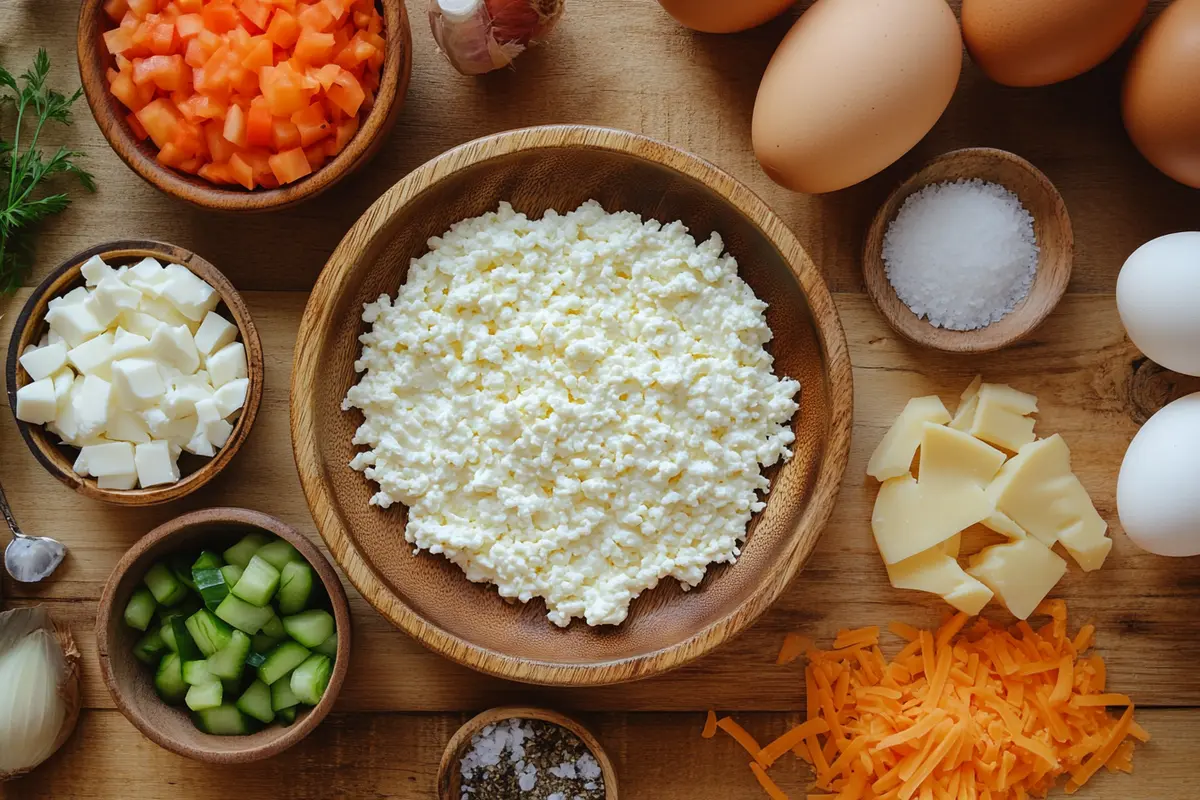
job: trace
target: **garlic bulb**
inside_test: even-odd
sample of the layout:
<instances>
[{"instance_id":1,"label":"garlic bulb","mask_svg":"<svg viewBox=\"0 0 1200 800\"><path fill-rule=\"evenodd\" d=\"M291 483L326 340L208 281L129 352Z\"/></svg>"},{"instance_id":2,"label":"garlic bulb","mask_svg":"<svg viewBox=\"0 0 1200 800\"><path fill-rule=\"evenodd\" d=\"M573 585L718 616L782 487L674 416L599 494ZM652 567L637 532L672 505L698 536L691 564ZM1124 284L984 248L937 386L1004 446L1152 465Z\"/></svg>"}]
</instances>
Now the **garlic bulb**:
<instances>
[{"instance_id":1,"label":"garlic bulb","mask_svg":"<svg viewBox=\"0 0 1200 800\"><path fill-rule=\"evenodd\" d=\"M80 655L69 632L52 621L43 608L17 608L0 614L0 782L24 774L51 756L69 737L77 722L80 704L79 671Z\"/></svg>"},{"instance_id":2,"label":"garlic bulb","mask_svg":"<svg viewBox=\"0 0 1200 800\"><path fill-rule=\"evenodd\" d=\"M466 75L478 75L511 65L514 59L529 46L536 44L549 34L563 14L565 0L429 0L429 15L432 32L439 48L457 70Z\"/></svg>"}]
</instances>

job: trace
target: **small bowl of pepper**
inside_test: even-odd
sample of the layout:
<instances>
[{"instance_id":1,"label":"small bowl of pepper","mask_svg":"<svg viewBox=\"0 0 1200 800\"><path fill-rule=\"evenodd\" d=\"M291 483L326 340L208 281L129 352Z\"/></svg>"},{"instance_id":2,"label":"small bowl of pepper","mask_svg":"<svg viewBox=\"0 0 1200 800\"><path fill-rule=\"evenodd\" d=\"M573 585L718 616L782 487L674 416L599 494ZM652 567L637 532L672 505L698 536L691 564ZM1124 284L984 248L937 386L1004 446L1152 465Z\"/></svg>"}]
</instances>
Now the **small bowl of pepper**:
<instances>
[{"instance_id":1,"label":"small bowl of pepper","mask_svg":"<svg viewBox=\"0 0 1200 800\"><path fill-rule=\"evenodd\" d=\"M459 800L463 797L498 798L519 797L536 790L533 796L579 798L583 800L618 800L616 774L608 755L595 737L578 722L558 712L547 709L514 706L494 708L479 714L459 728L447 745L440 764L437 783L439 800Z\"/></svg>"}]
</instances>

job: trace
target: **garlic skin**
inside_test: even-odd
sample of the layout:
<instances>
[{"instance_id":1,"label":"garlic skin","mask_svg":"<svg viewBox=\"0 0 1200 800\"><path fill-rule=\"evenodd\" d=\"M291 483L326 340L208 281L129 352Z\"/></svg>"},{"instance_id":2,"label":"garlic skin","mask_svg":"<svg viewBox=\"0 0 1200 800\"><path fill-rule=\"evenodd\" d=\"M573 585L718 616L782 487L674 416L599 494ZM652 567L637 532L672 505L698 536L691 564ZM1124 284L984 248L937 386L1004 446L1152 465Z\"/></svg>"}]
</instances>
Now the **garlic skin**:
<instances>
[{"instance_id":1,"label":"garlic skin","mask_svg":"<svg viewBox=\"0 0 1200 800\"><path fill-rule=\"evenodd\" d=\"M478 75L509 66L528 46L536 44L549 34L562 16L564 8L563 0L429 0L429 14L431 29L439 49L459 72L465 75Z\"/></svg>"}]
</instances>

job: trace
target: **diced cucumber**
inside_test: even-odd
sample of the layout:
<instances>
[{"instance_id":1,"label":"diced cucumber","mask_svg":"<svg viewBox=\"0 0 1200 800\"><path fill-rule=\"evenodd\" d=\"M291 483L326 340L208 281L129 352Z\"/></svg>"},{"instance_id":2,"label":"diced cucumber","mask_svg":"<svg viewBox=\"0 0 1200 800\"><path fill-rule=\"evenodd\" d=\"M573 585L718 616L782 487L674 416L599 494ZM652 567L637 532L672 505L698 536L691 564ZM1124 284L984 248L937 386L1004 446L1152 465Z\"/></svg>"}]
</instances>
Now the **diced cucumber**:
<instances>
[{"instance_id":1,"label":"diced cucumber","mask_svg":"<svg viewBox=\"0 0 1200 800\"><path fill-rule=\"evenodd\" d=\"M252 638L252 652L262 654L269 653L274 647L287 638L285 634L278 637L271 636L261 631Z\"/></svg>"},{"instance_id":2,"label":"diced cucumber","mask_svg":"<svg viewBox=\"0 0 1200 800\"><path fill-rule=\"evenodd\" d=\"M207 683L200 685L193 685L188 689L185 700L187 707L193 711L202 711L220 706L222 702L223 688L219 680L213 679Z\"/></svg>"},{"instance_id":3,"label":"diced cucumber","mask_svg":"<svg viewBox=\"0 0 1200 800\"><path fill-rule=\"evenodd\" d=\"M210 656L229 644L232 632L232 628L207 609L201 609L187 619L186 624L187 628L202 654L206 657Z\"/></svg>"},{"instance_id":4,"label":"diced cucumber","mask_svg":"<svg viewBox=\"0 0 1200 800\"><path fill-rule=\"evenodd\" d=\"M233 630L229 643L223 648L208 658L207 663L208 670L216 677L224 679L239 679L242 675L246 659L250 652L251 641L248 635L239 630Z\"/></svg>"},{"instance_id":5,"label":"diced cucumber","mask_svg":"<svg viewBox=\"0 0 1200 800\"><path fill-rule=\"evenodd\" d=\"M231 564L220 567L220 569L227 585L231 587L236 584L243 574L243 568L239 566Z\"/></svg>"},{"instance_id":6,"label":"diced cucumber","mask_svg":"<svg viewBox=\"0 0 1200 800\"><path fill-rule=\"evenodd\" d=\"M188 589L173 573L169 567L162 563L157 563L148 570L143 580L157 602L165 606L170 606L180 602L188 596Z\"/></svg>"},{"instance_id":7,"label":"diced cucumber","mask_svg":"<svg viewBox=\"0 0 1200 800\"><path fill-rule=\"evenodd\" d=\"M161 658L168 650L161 633L161 626L152 629L139 639L134 648L134 653L138 660L150 665L157 665Z\"/></svg>"},{"instance_id":8,"label":"diced cucumber","mask_svg":"<svg viewBox=\"0 0 1200 800\"><path fill-rule=\"evenodd\" d=\"M132 593L124 612L124 622L130 627L140 631L146 631L153 619L157 604L154 596L148 588L140 587Z\"/></svg>"},{"instance_id":9,"label":"diced cucumber","mask_svg":"<svg viewBox=\"0 0 1200 800\"><path fill-rule=\"evenodd\" d=\"M211 673L208 668L206 659L184 661L182 665L182 672L183 680L191 686L204 685L220 679Z\"/></svg>"},{"instance_id":10,"label":"diced cucumber","mask_svg":"<svg viewBox=\"0 0 1200 800\"><path fill-rule=\"evenodd\" d=\"M271 693L272 707L277 712L294 707L301 702L292 691L290 683L290 675L283 679L278 680L270 686Z\"/></svg>"},{"instance_id":11,"label":"diced cucumber","mask_svg":"<svg viewBox=\"0 0 1200 800\"><path fill-rule=\"evenodd\" d=\"M301 702L315 706L321 699L328 685L332 672L332 660L326 656L314 653L294 670L290 679L290 684L292 691Z\"/></svg>"},{"instance_id":12,"label":"diced cucumber","mask_svg":"<svg viewBox=\"0 0 1200 800\"><path fill-rule=\"evenodd\" d=\"M179 654L183 661L199 660L203 654L188 629L184 618L177 616L171 618L167 624L171 631L171 641L174 651Z\"/></svg>"},{"instance_id":13,"label":"diced cucumber","mask_svg":"<svg viewBox=\"0 0 1200 800\"><path fill-rule=\"evenodd\" d=\"M335 633L335 626L334 619L330 613L321 609L311 609L292 616L287 616L282 619L283 626L287 634L301 644L310 649L314 649L322 644Z\"/></svg>"},{"instance_id":14,"label":"diced cucumber","mask_svg":"<svg viewBox=\"0 0 1200 800\"><path fill-rule=\"evenodd\" d=\"M202 569L218 569L225 565L225 561L220 556L213 552L208 550L203 550L191 566L191 571Z\"/></svg>"},{"instance_id":15,"label":"diced cucumber","mask_svg":"<svg viewBox=\"0 0 1200 800\"><path fill-rule=\"evenodd\" d=\"M205 606L210 610L215 609L224 599L228 595L230 590L222 572L219 568L193 569L193 576L196 588L203 599Z\"/></svg>"},{"instance_id":16,"label":"diced cucumber","mask_svg":"<svg viewBox=\"0 0 1200 800\"><path fill-rule=\"evenodd\" d=\"M253 649L253 640L252 643L252 651L246 658L245 664L255 670L265 662L266 656L264 652L258 652ZM254 638L257 638L260 634Z\"/></svg>"},{"instance_id":17,"label":"diced cucumber","mask_svg":"<svg viewBox=\"0 0 1200 800\"><path fill-rule=\"evenodd\" d=\"M233 704L224 704L217 707L194 712L194 719L197 726L203 732L215 735L243 735L250 732L250 726L245 716Z\"/></svg>"},{"instance_id":18,"label":"diced cucumber","mask_svg":"<svg viewBox=\"0 0 1200 800\"><path fill-rule=\"evenodd\" d=\"M226 697L234 697L239 695L243 684L243 675L233 679L221 679Z\"/></svg>"},{"instance_id":19,"label":"diced cucumber","mask_svg":"<svg viewBox=\"0 0 1200 800\"><path fill-rule=\"evenodd\" d=\"M287 635L281 619L278 615L274 614L262 627L261 633L271 637L275 637L281 639Z\"/></svg>"},{"instance_id":20,"label":"diced cucumber","mask_svg":"<svg viewBox=\"0 0 1200 800\"><path fill-rule=\"evenodd\" d=\"M279 586L280 576L279 570L258 555L254 555L251 559L238 582L231 588L231 592L239 598L253 605L261 607L267 606Z\"/></svg>"},{"instance_id":21,"label":"diced cucumber","mask_svg":"<svg viewBox=\"0 0 1200 800\"><path fill-rule=\"evenodd\" d=\"M278 590L277 599L280 615L294 615L305 609L308 605L312 592L314 581L313 569L307 562L299 561L292 561L285 565L281 571L280 585Z\"/></svg>"},{"instance_id":22,"label":"diced cucumber","mask_svg":"<svg viewBox=\"0 0 1200 800\"><path fill-rule=\"evenodd\" d=\"M160 635L168 649L173 652L178 652L178 647L174 637L174 633L172 623L173 617L167 617L160 627Z\"/></svg>"},{"instance_id":23,"label":"diced cucumber","mask_svg":"<svg viewBox=\"0 0 1200 800\"><path fill-rule=\"evenodd\" d=\"M255 555L271 564L277 570L282 570L286 564L295 561L306 562L295 547L287 541L281 539L277 539L262 546Z\"/></svg>"},{"instance_id":24,"label":"diced cucumber","mask_svg":"<svg viewBox=\"0 0 1200 800\"><path fill-rule=\"evenodd\" d=\"M258 669L258 678L268 685L272 685L278 680L306 661L310 655L310 651L295 641L284 641L278 645L267 655L267 659Z\"/></svg>"},{"instance_id":25,"label":"diced cucumber","mask_svg":"<svg viewBox=\"0 0 1200 800\"><path fill-rule=\"evenodd\" d=\"M168 558L168 564L176 578L190 590L195 592L195 588L191 573L191 564L194 559L189 553L175 553Z\"/></svg>"},{"instance_id":26,"label":"diced cucumber","mask_svg":"<svg viewBox=\"0 0 1200 800\"><path fill-rule=\"evenodd\" d=\"M256 552L270 540L266 535L258 533L249 533L234 545L224 551L223 556L227 563L244 569Z\"/></svg>"},{"instance_id":27,"label":"diced cucumber","mask_svg":"<svg viewBox=\"0 0 1200 800\"><path fill-rule=\"evenodd\" d=\"M261 681L255 680L249 686L238 700L236 705L241 712L264 723L268 724L272 722L275 716L272 704L271 688Z\"/></svg>"},{"instance_id":28,"label":"diced cucumber","mask_svg":"<svg viewBox=\"0 0 1200 800\"><path fill-rule=\"evenodd\" d=\"M183 681L180 656L176 653L171 652L163 656L156 671L155 680L155 688L160 697L169 704L176 704L181 702L185 699L189 686Z\"/></svg>"},{"instance_id":29,"label":"diced cucumber","mask_svg":"<svg viewBox=\"0 0 1200 800\"><path fill-rule=\"evenodd\" d=\"M276 716L276 720L286 727L294 723L297 715L297 708L294 706L279 711Z\"/></svg>"},{"instance_id":30,"label":"diced cucumber","mask_svg":"<svg viewBox=\"0 0 1200 800\"><path fill-rule=\"evenodd\" d=\"M243 600L231 593L221 603L214 611L216 616L238 629L250 635L256 634L275 612L269 607L258 607Z\"/></svg>"},{"instance_id":31,"label":"diced cucumber","mask_svg":"<svg viewBox=\"0 0 1200 800\"><path fill-rule=\"evenodd\" d=\"M338 638L336 632L328 637L325 641L313 648L313 651L327 656L332 659L336 659L337 652Z\"/></svg>"}]
</instances>

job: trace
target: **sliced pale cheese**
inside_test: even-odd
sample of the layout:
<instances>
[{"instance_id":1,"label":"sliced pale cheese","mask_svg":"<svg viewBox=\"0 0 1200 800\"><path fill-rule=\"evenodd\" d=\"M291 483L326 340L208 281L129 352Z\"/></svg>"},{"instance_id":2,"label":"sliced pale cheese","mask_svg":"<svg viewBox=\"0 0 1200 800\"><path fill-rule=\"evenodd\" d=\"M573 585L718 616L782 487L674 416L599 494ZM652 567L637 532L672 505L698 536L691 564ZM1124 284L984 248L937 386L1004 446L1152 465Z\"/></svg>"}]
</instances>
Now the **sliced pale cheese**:
<instances>
[{"instance_id":1,"label":"sliced pale cheese","mask_svg":"<svg viewBox=\"0 0 1200 800\"><path fill-rule=\"evenodd\" d=\"M978 406L978 393L982 383L982 377L977 375L960 397L960 401L949 427L965 432L969 432Z\"/></svg>"},{"instance_id":2,"label":"sliced pale cheese","mask_svg":"<svg viewBox=\"0 0 1200 800\"><path fill-rule=\"evenodd\" d=\"M939 595L957 609L971 615L978 614L994 594L977 579L967 574L953 557L945 553L941 547L935 547L887 567L889 578L893 587L928 592Z\"/></svg>"},{"instance_id":3,"label":"sliced pale cheese","mask_svg":"<svg viewBox=\"0 0 1200 800\"><path fill-rule=\"evenodd\" d=\"M911 399L875 450L868 463L867 474L882 482L909 474L912 461L920 444L923 433L923 425L927 422L942 424L949 422L951 418L940 398L932 396Z\"/></svg>"},{"instance_id":4,"label":"sliced pale cheese","mask_svg":"<svg viewBox=\"0 0 1200 800\"><path fill-rule=\"evenodd\" d=\"M962 535L960 533L946 540L939 545L939 549L944 553L952 558L956 558L960 555Z\"/></svg>"},{"instance_id":5,"label":"sliced pale cheese","mask_svg":"<svg viewBox=\"0 0 1200 800\"><path fill-rule=\"evenodd\" d=\"M894 564L938 545L988 516L993 508L982 490L958 492L922 488L915 479L908 475L883 482L873 511L872 530L885 564Z\"/></svg>"},{"instance_id":6,"label":"sliced pale cheese","mask_svg":"<svg viewBox=\"0 0 1200 800\"><path fill-rule=\"evenodd\" d=\"M1013 389L1007 385L981 384L977 398L977 404L968 432L979 439L1014 452L1035 439L1034 429L1035 421L1028 415L1037 412L1037 397Z\"/></svg>"},{"instance_id":7,"label":"sliced pale cheese","mask_svg":"<svg viewBox=\"0 0 1200 800\"><path fill-rule=\"evenodd\" d=\"M1013 542L989 546L972 558L967 572L978 579L995 593L1016 618L1027 619L1063 576L1066 570L1066 562L1034 537L1027 537Z\"/></svg>"},{"instance_id":8,"label":"sliced pale cheese","mask_svg":"<svg viewBox=\"0 0 1200 800\"><path fill-rule=\"evenodd\" d=\"M942 425L925 423L922 428L919 467L919 482L927 487L943 488L949 491L958 491L960 487L970 485L981 490L988 486L1006 460L1005 453L967 434Z\"/></svg>"},{"instance_id":9,"label":"sliced pale cheese","mask_svg":"<svg viewBox=\"0 0 1200 800\"><path fill-rule=\"evenodd\" d=\"M1011 539L1021 539L1027 536L1027 532L1006 515L998 510L994 510L993 513L983 520L983 524L993 531L1001 534Z\"/></svg>"}]
</instances>

